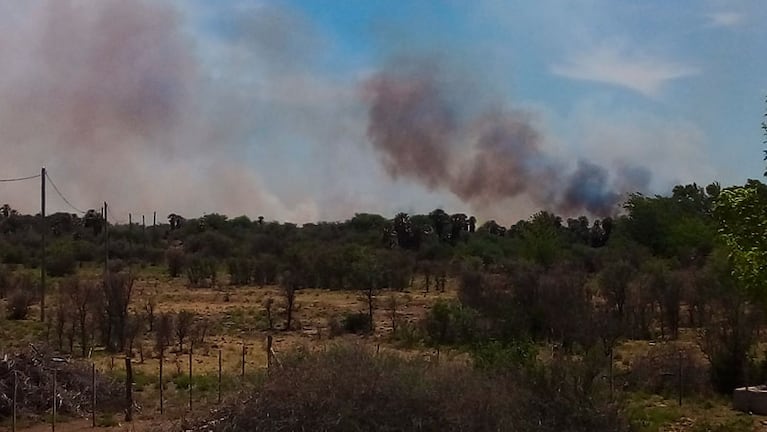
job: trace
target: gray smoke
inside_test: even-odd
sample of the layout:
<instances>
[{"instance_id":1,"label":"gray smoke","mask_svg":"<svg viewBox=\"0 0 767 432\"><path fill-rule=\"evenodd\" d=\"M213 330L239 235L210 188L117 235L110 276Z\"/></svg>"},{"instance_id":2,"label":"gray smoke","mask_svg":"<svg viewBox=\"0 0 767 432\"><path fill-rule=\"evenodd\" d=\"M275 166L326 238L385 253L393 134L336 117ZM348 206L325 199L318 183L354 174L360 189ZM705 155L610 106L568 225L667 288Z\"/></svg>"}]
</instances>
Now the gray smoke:
<instances>
[{"instance_id":1,"label":"gray smoke","mask_svg":"<svg viewBox=\"0 0 767 432\"><path fill-rule=\"evenodd\" d=\"M228 13L230 35L196 40L187 29L191 17L174 2L147 0L35 0L27 2L0 0L0 23L5 29L0 51L4 72L0 80L0 177L9 177L47 165L54 179L74 204L87 209L108 201L123 220L128 213L175 212L194 215L212 211L304 220L316 218L313 201L300 197L286 201L287 193L277 197L246 162L254 133L273 121L261 107L269 106L268 114L282 119L296 114L291 102L275 103L295 91L277 82L299 69L304 41L291 38L294 33L303 34L304 21L292 18L291 11L264 7ZM26 211L35 211L38 200L34 185L21 184L0 188L0 200ZM49 210L71 210L52 195ZM306 132L319 135L324 128L313 123ZM253 78L259 85L244 85L235 78ZM304 92L311 94L314 87L310 82Z\"/></svg>"},{"instance_id":2,"label":"gray smoke","mask_svg":"<svg viewBox=\"0 0 767 432\"><path fill-rule=\"evenodd\" d=\"M490 105L467 110L466 106L477 105L472 101L451 97L452 87L445 85L438 69L415 67L411 64L395 64L371 77L365 87L369 110L368 135L386 170L393 177L406 177L420 182L431 189L446 188L466 202L480 207L523 195L529 197L540 207L569 215L583 212L602 217L614 213L625 194L645 188L649 181L648 170L636 167L631 168L631 175L612 179L607 169L587 160L580 160L573 169L562 158L546 153L543 148L543 136L526 111Z\"/></svg>"}]
</instances>

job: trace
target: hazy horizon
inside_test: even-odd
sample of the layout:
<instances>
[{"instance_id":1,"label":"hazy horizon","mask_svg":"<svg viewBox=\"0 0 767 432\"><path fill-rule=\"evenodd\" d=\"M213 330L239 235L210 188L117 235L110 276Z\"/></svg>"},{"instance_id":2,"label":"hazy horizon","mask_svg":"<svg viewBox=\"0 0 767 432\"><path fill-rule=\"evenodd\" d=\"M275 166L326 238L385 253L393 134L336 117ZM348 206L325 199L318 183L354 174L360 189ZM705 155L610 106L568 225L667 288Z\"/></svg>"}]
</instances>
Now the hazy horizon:
<instances>
[{"instance_id":1,"label":"hazy horizon","mask_svg":"<svg viewBox=\"0 0 767 432\"><path fill-rule=\"evenodd\" d=\"M0 178L34 175L45 165L62 193L79 209L97 208L106 200L121 223L157 211L158 221L173 212L193 218L211 212L296 222L348 219L357 213L429 212L437 207L510 223L544 209L563 214L608 215L626 192L665 193L676 183L739 183L762 175L762 129L767 81L761 41L767 40L767 6L756 0L649 2L590 0L584 3L479 1L414 2L400 1L339 2L289 1L163 1L0 0L0 21L7 36L0 43L0 59L6 67L0 82ZM0 183L0 201L29 214L39 211L39 181ZM71 211L50 188L47 212Z\"/></svg>"}]
</instances>

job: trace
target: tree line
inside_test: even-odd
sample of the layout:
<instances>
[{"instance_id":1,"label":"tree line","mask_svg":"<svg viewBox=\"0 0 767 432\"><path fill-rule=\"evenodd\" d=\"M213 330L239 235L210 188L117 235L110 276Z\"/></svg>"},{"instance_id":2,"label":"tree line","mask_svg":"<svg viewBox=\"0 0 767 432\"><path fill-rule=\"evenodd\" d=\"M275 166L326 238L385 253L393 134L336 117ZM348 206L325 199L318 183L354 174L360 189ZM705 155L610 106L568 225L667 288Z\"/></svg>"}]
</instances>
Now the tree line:
<instances>
[{"instance_id":1,"label":"tree line","mask_svg":"<svg viewBox=\"0 0 767 432\"><path fill-rule=\"evenodd\" d=\"M140 311L129 309L134 284L130 269L142 266L165 266L169 276L186 278L190 287L223 285L278 285L281 291L284 322L278 327L291 330L296 293L305 288L358 291L366 307L361 326L346 321L350 328L375 329L374 309L384 307L390 312L394 337L416 337L435 345L466 347L482 358L486 346L517 358L521 341L550 344L565 353L580 354L599 350L605 358L622 339L677 339L684 328L694 332L710 364L711 385L724 393L765 371L754 351L764 316L765 235L766 218L767 185L752 179L744 186L724 188L715 183L704 187L694 184L675 186L668 196L631 194L615 217L591 220L584 216L566 219L545 211L507 227L491 219L480 224L474 216L437 209L427 214L397 214L392 218L362 212L345 221L296 224L211 214L194 219L169 214L168 223L145 229L137 225L107 224L95 210L82 217L61 212L46 217L45 226L51 233L49 275L66 277L58 281L64 301L59 303L54 332L60 347L77 343L82 351L97 344L115 352L130 349L137 328L156 334L158 350L177 342L182 348L192 329L204 339L206 323L185 313L157 318L149 296ZM12 269L38 266L42 226L39 216L23 215L6 205L0 212L0 297L16 293L7 306L19 316L32 300L36 279ZM397 300L381 301L383 291L445 290L448 279L456 282L459 300L435 304L423 323L397 323ZM99 263L105 253L105 228L109 228L111 265L108 276L98 281L88 281L72 276L85 263ZM264 304L270 327L274 329L275 303L272 299Z\"/></svg>"}]
</instances>

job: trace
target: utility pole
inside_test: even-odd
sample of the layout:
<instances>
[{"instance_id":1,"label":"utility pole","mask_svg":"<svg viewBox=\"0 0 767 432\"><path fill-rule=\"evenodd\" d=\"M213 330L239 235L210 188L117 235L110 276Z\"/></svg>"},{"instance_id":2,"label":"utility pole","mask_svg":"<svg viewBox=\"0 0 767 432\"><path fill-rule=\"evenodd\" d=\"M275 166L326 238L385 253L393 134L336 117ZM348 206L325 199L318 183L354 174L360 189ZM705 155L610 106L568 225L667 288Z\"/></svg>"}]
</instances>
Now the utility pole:
<instances>
[{"instance_id":1,"label":"utility pole","mask_svg":"<svg viewBox=\"0 0 767 432\"><path fill-rule=\"evenodd\" d=\"M108 283L108 277L109 255L109 235L108 212L108 206L107 202L104 202L103 210L104 218L105 247L104 275L105 279L105 283Z\"/></svg>"},{"instance_id":2,"label":"utility pole","mask_svg":"<svg viewBox=\"0 0 767 432\"><path fill-rule=\"evenodd\" d=\"M46 218L46 168L42 166L41 173L41 244L41 272L40 293L41 297L40 304L40 318L41 322L45 322L45 305L46 283L46 233L47 229Z\"/></svg>"}]
</instances>

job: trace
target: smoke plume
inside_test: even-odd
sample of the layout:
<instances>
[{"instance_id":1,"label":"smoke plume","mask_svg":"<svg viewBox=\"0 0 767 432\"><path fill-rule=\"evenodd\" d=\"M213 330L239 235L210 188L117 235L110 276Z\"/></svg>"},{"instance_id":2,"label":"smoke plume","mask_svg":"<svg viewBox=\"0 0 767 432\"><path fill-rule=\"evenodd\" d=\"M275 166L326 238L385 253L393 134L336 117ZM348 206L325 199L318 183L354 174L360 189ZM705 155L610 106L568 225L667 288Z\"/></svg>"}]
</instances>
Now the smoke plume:
<instances>
[{"instance_id":1,"label":"smoke plume","mask_svg":"<svg viewBox=\"0 0 767 432\"><path fill-rule=\"evenodd\" d=\"M568 215L586 212L598 216L605 216L613 213L626 192L644 188L649 179L636 173L647 173L643 168L632 167L632 176L611 175L607 169L593 162L581 160L572 168L564 158L549 154L544 149L544 136L527 112L494 104L480 105L451 95L456 89L445 83L455 83L441 76L438 68L396 64L371 76L365 86L366 98L369 104L368 135L386 170L393 177L406 177L417 181L432 189L446 188L464 201L478 207L488 206L504 200L520 196L527 196L540 207Z\"/></svg>"},{"instance_id":2,"label":"smoke plume","mask_svg":"<svg viewBox=\"0 0 767 432\"><path fill-rule=\"evenodd\" d=\"M44 164L71 201L83 209L95 207L105 200L126 220L127 213L180 212L193 216L212 211L255 216L263 213L270 218L307 220L316 217L315 205L298 197L289 204L265 188L259 176L246 163L253 134L267 121L256 107L264 105L262 99L282 97L278 86L244 86L229 80L234 76L257 77L271 85L278 70L284 77L291 68L273 52L287 53L292 45L288 31L280 31L279 26L296 24L289 19L271 19L271 28L248 21L249 17L269 15L269 8L237 11L238 22L231 24L229 38L213 48L202 45L188 31L189 17L172 2L143 0L129 1L36 0L27 2L0 1L0 22L5 30L0 49L4 72L0 80L0 178L36 171ZM0 200L26 211L36 211L37 185L4 185L0 192ZM55 195L49 196L49 210L70 210ZM212 54L207 60L199 56L206 48ZM285 116L287 110L280 107L273 109ZM260 32L247 33L255 26Z\"/></svg>"}]
</instances>

